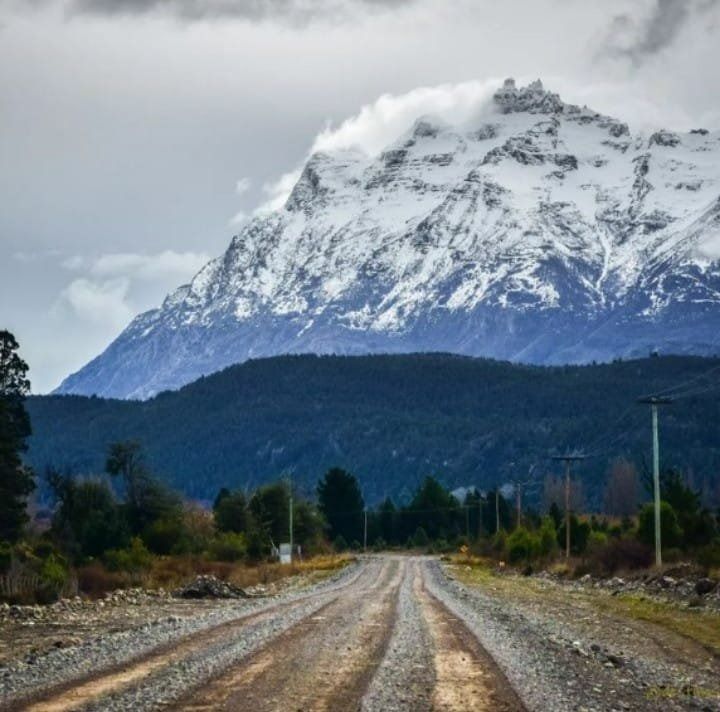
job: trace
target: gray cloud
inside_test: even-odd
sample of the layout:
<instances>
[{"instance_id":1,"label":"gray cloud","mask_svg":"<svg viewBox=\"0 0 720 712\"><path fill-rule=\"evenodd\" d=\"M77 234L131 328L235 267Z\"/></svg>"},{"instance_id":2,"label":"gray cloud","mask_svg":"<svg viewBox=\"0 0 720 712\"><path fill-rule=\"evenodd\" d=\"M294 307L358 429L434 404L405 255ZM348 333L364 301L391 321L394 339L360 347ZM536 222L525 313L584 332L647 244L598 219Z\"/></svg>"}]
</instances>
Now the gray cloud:
<instances>
[{"instance_id":1,"label":"gray cloud","mask_svg":"<svg viewBox=\"0 0 720 712\"><path fill-rule=\"evenodd\" d=\"M302 23L318 18L340 18L349 11L360 9L391 9L410 4L415 0L71 0L66 6L70 14L121 15L165 14L189 21L205 19L236 18L250 21L277 20Z\"/></svg>"},{"instance_id":2,"label":"gray cloud","mask_svg":"<svg viewBox=\"0 0 720 712\"><path fill-rule=\"evenodd\" d=\"M718 0L657 0L651 12L640 20L628 13L617 15L613 18L603 54L625 56L638 65L672 45L690 22L696 19L705 20L707 15L719 5Z\"/></svg>"}]
</instances>

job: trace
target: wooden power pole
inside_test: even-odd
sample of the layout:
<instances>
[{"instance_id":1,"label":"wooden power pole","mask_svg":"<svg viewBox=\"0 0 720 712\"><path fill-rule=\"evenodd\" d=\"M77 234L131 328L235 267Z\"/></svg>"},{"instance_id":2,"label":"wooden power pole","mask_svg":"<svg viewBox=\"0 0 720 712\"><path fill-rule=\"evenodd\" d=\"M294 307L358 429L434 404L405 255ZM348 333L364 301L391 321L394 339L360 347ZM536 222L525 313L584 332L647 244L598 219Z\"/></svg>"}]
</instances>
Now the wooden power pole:
<instances>
[{"instance_id":1,"label":"wooden power pole","mask_svg":"<svg viewBox=\"0 0 720 712\"><path fill-rule=\"evenodd\" d=\"M565 507L566 549L565 553L566 559L569 559L571 543L570 524L571 518L570 495L571 473L571 466L573 462L580 461L586 459L586 455L578 453L555 456L551 458L556 461L560 461L565 463Z\"/></svg>"},{"instance_id":2,"label":"wooden power pole","mask_svg":"<svg viewBox=\"0 0 720 712\"><path fill-rule=\"evenodd\" d=\"M655 561L657 568L662 565L661 517L660 498L659 453L658 412L658 406L667 405L673 403L671 398L655 396L648 396L638 399L639 404L646 404L651 406L651 410L653 437L653 482L654 504L654 521Z\"/></svg>"}]
</instances>

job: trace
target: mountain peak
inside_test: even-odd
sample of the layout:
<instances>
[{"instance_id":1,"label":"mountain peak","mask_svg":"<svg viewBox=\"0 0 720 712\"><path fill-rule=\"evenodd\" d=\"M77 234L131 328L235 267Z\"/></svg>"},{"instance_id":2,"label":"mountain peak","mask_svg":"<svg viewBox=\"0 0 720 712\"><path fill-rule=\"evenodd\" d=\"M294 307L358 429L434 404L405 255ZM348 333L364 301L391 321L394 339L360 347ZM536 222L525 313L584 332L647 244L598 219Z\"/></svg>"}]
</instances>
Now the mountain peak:
<instances>
[{"instance_id":1,"label":"mountain peak","mask_svg":"<svg viewBox=\"0 0 720 712\"><path fill-rule=\"evenodd\" d=\"M526 112L533 113L544 113L549 114L562 112L566 106L557 93L550 92L545 89L541 80L537 79L526 86L518 88L513 78L509 78L504 81L503 86L496 91L493 98L502 113Z\"/></svg>"}]
</instances>

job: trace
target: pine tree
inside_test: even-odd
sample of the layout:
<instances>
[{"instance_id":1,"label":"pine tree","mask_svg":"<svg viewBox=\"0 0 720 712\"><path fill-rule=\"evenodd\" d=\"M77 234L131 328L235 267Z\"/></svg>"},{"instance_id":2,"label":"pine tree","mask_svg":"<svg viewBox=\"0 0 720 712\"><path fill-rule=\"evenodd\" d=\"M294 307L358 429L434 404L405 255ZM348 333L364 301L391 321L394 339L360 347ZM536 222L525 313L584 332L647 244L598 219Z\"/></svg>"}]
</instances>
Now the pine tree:
<instances>
[{"instance_id":1,"label":"pine tree","mask_svg":"<svg viewBox=\"0 0 720 712\"><path fill-rule=\"evenodd\" d=\"M322 480L318 483L317 492L320 509L329 525L330 538L334 540L337 536L342 536L346 541L361 540L364 502L358 482L354 475L339 468L332 468L325 475Z\"/></svg>"},{"instance_id":2,"label":"pine tree","mask_svg":"<svg viewBox=\"0 0 720 712\"><path fill-rule=\"evenodd\" d=\"M35 485L32 471L23 465L21 454L26 449L25 440L31 433L30 421L24 406L24 400L30 389L30 384L27 378L28 365L17 354L18 344L15 338L10 332L3 330L0 334L0 540L17 541L28 519L26 508L28 495L33 491Z\"/></svg>"}]
</instances>

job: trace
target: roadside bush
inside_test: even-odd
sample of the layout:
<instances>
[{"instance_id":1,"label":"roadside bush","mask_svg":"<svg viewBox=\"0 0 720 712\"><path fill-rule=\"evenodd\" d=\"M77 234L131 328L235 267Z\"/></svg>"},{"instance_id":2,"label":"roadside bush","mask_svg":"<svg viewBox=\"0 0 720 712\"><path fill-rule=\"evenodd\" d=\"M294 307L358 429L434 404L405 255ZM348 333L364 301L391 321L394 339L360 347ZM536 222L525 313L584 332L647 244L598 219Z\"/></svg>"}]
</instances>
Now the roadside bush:
<instances>
[{"instance_id":1,"label":"roadside bush","mask_svg":"<svg viewBox=\"0 0 720 712\"><path fill-rule=\"evenodd\" d=\"M591 530L590 524L584 521L580 521L575 515L571 515L570 520L571 550L572 554L583 554L586 550ZM565 525L564 519L557 533L557 542L560 547L564 549L566 540Z\"/></svg>"},{"instance_id":2,"label":"roadside bush","mask_svg":"<svg viewBox=\"0 0 720 712\"><path fill-rule=\"evenodd\" d=\"M712 543L699 549L698 552L697 558L700 565L709 569L720 568L720 538L714 540Z\"/></svg>"},{"instance_id":3,"label":"roadside bush","mask_svg":"<svg viewBox=\"0 0 720 712\"><path fill-rule=\"evenodd\" d=\"M245 559L247 555L247 544L244 534L227 531L216 536L214 540L212 541L208 550L208 555L212 560L230 562L236 562Z\"/></svg>"},{"instance_id":4,"label":"roadside bush","mask_svg":"<svg viewBox=\"0 0 720 712\"><path fill-rule=\"evenodd\" d=\"M503 555L506 549L506 542L507 536L504 529L502 529L491 537L491 551L495 554L499 556Z\"/></svg>"},{"instance_id":5,"label":"roadside bush","mask_svg":"<svg viewBox=\"0 0 720 712\"><path fill-rule=\"evenodd\" d=\"M505 555L510 564L515 564L522 562L528 562L538 556L540 551L540 546L539 537L535 534L529 531L524 527L518 527L506 538Z\"/></svg>"},{"instance_id":6,"label":"roadside bush","mask_svg":"<svg viewBox=\"0 0 720 712\"><path fill-rule=\"evenodd\" d=\"M592 555L600 550L608 544L608 535L603 531L592 530L589 535L587 546L587 554Z\"/></svg>"},{"instance_id":7,"label":"roadside bush","mask_svg":"<svg viewBox=\"0 0 720 712\"><path fill-rule=\"evenodd\" d=\"M558 550L556 526L554 521L549 515L542 518L538 532L538 540L539 554L541 557L548 558L555 556Z\"/></svg>"},{"instance_id":8,"label":"roadside bush","mask_svg":"<svg viewBox=\"0 0 720 712\"><path fill-rule=\"evenodd\" d=\"M0 573L4 573L8 571L10 567L12 561L12 557L13 551L12 547L9 543L0 541Z\"/></svg>"},{"instance_id":9,"label":"roadside bush","mask_svg":"<svg viewBox=\"0 0 720 712\"><path fill-rule=\"evenodd\" d=\"M40 602L48 602L57 600L68 581L69 573L66 562L62 558L52 553L42 561L39 572L41 580L41 590L38 594L38 598Z\"/></svg>"},{"instance_id":10,"label":"roadside bush","mask_svg":"<svg viewBox=\"0 0 720 712\"><path fill-rule=\"evenodd\" d=\"M652 550L646 545L634 539L618 539L612 538L603 546L592 552L589 558L590 568L598 574L609 575L619 570L630 570L646 568L651 565L653 559Z\"/></svg>"},{"instance_id":11,"label":"roadside bush","mask_svg":"<svg viewBox=\"0 0 720 712\"><path fill-rule=\"evenodd\" d=\"M84 594L96 599L109 591L126 587L130 584L130 579L128 575L119 571L110 571L99 561L95 561L91 563L77 568L78 589Z\"/></svg>"},{"instance_id":12,"label":"roadside bush","mask_svg":"<svg viewBox=\"0 0 720 712\"><path fill-rule=\"evenodd\" d=\"M682 545L683 533L678 523L676 514L671 505L662 500L660 509L661 529L661 540L664 548L680 547ZM654 547L654 503L647 503L642 508L639 514L639 520L637 538L643 543L650 547Z\"/></svg>"},{"instance_id":13,"label":"roadside bush","mask_svg":"<svg viewBox=\"0 0 720 712\"><path fill-rule=\"evenodd\" d=\"M382 537L378 537L373 544L373 551L380 552L386 550L388 545L386 541Z\"/></svg>"},{"instance_id":14,"label":"roadside bush","mask_svg":"<svg viewBox=\"0 0 720 712\"><path fill-rule=\"evenodd\" d=\"M157 555L182 554L192 552L192 543L183 519L178 515L166 518L158 519L145 528L142 535L142 539L149 550Z\"/></svg>"},{"instance_id":15,"label":"roadside bush","mask_svg":"<svg viewBox=\"0 0 720 712\"><path fill-rule=\"evenodd\" d=\"M336 552L343 552L348 549L348 545L344 537L340 533L333 542L333 547Z\"/></svg>"},{"instance_id":16,"label":"roadside bush","mask_svg":"<svg viewBox=\"0 0 720 712\"><path fill-rule=\"evenodd\" d=\"M140 573L149 570L152 564L152 555L143 542L139 537L135 537L131 540L129 548L124 549L106 551L103 557L108 570L115 571L133 573Z\"/></svg>"}]
</instances>

